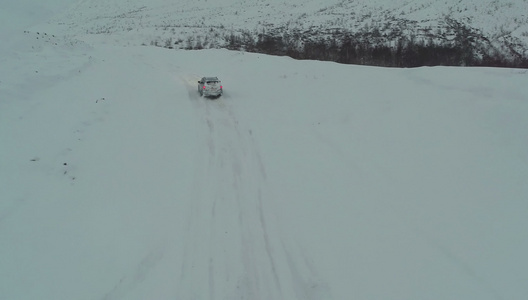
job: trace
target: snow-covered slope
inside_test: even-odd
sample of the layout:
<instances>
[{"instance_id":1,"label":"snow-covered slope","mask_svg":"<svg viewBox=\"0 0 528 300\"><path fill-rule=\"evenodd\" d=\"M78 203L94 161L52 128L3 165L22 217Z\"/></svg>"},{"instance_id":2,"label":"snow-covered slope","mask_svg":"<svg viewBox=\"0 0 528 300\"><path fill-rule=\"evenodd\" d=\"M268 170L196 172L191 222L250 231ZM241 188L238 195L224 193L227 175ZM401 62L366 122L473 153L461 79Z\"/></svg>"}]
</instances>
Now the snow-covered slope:
<instances>
[{"instance_id":1,"label":"snow-covered slope","mask_svg":"<svg viewBox=\"0 0 528 300\"><path fill-rule=\"evenodd\" d=\"M336 31L363 32L370 34L372 42L381 37L383 41L393 43L402 37L427 40L432 39L438 42L452 40L459 24L465 27L491 46L506 51L514 51L527 57L528 41L528 2L524 0L507 1L485 0L457 0L435 1L383 0L355 1L332 0L256 1L239 0L207 1L156 0L147 2L139 0L121 1L83 0L63 14L51 20L49 25L53 28L84 37L88 33L90 38L114 44L137 45L154 43L161 46L181 48L193 48L197 47L214 48L225 45L230 35L252 36L255 40L257 35L266 32L275 32L303 37L333 35Z\"/></svg>"},{"instance_id":2,"label":"snow-covered slope","mask_svg":"<svg viewBox=\"0 0 528 300\"><path fill-rule=\"evenodd\" d=\"M0 299L420 299L523 299L528 293L528 231L528 135L528 74L522 70L479 68L448 68L386 69L291 59L224 50L178 51L152 47L102 45L76 33L84 42L55 32L31 30L10 36L9 45L0 49ZM196 90L199 76L220 76L226 94L218 100L200 98Z\"/></svg>"}]
</instances>

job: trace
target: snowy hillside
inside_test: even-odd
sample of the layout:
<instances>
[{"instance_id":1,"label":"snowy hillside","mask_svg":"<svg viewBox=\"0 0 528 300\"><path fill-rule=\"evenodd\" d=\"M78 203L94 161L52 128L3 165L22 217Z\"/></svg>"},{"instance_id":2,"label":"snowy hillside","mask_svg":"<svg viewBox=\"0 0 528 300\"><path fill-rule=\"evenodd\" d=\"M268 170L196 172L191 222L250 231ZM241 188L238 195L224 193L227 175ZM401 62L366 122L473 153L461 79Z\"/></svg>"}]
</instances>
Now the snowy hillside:
<instances>
[{"instance_id":1,"label":"snowy hillside","mask_svg":"<svg viewBox=\"0 0 528 300\"><path fill-rule=\"evenodd\" d=\"M448 47L468 47L458 43L471 43L471 49L463 49L478 57L489 56L507 59L528 59L528 2L524 0L507 1L485 0L457 0L435 1L384 0L354 1L333 0L325 1L307 0L281 1L252 1L242 0L208 1L155 0L146 2L139 0L121 1L83 0L49 22L51 28L79 37L120 45L155 45L170 48L196 49L226 47L248 49L264 35L282 39L288 51L297 51L303 53L307 44L327 38L340 44L345 36L349 36L363 47L385 46L395 48L398 42L407 44L422 41ZM275 53L277 49L256 48L262 52ZM241 40L233 43L233 37Z\"/></svg>"},{"instance_id":2,"label":"snowy hillside","mask_svg":"<svg viewBox=\"0 0 528 300\"><path fill-rule=\"evenodd\" d=\"M347 65L217 49L185 51L123 44L124 33L137 43L152 34L114 32L97 35L76 30L94 23L81 17L91 10L77 9L79 20L56 28L54 22L28 27L47 16L13 18L12 29L1 32L9 40L0 47L0 299L167 299L250 300L437 299L524 299L528 292L528 130L528 75L526 70L446 67L394 69ZM225 94L217 100L198 97L197 79L208 74L222 78ZM83 1L75 5L111 12L120 7L122 2ZM57 2L50 2L47 12L63 9ZM131 0L128 12L138 9Z\"/></svg>"}]
</instances>

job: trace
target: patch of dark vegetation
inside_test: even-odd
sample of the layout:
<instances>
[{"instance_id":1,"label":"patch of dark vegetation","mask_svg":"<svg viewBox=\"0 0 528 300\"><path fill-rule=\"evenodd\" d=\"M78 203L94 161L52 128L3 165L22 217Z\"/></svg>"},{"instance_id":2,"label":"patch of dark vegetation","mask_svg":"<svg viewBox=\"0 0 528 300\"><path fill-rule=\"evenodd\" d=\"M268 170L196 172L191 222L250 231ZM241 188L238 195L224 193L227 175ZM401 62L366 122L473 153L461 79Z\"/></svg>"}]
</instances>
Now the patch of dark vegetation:
<instances>
[{"instance_id":1,"label":"patch of dark vegetation","mask_svg":"<svg viewBox=\"0 0 528 300\"><path fill-rule=\"evenodd\" d=\"M476 66L522 68L528 68L528 49L519 41L505 33L500 39L495 38L493 42L478 30L456 20L446 18L441 25L435 28L415 28L415 24L396 20L394 26L382 25L370 25L356 31L339 28L320 28L302 29L286 27L261 29L260 33L247 30L235 31L222 35L215 31L213 36L189 36L185 43L180 37L176 42L171 38L165 41L165 48L195 49L214 48L223 48L303 59L329 61L347 64L367 65L389 67L452 66ZM163 42L153 41L151 45L162 46Z\"/></svg>"},{"instance_id":2,"label":"patch of dark vegetation","mask_svg":"<svg viewBox=\"0 0 528 300\"><path fill-rule=\"evenodd\" d=\"M349 64L395 67L446 66L477 66L523 68L528 68L528 58L511 46L505 45L504 49L498 49L491 44L487 38L460 25L449 37L439 36L422 37L418 38L413 35L407 36L400 36L393 40L385 36L380 36L378 30L370 31L350 32L340 31L318 36L312 33L304 34L293 34L285 32L260 33L255 40L231 35L227 40L227 48L230 49L284 56L289 56L296 59L304 59L330 61Z\"/></svg>"}]
</instances>

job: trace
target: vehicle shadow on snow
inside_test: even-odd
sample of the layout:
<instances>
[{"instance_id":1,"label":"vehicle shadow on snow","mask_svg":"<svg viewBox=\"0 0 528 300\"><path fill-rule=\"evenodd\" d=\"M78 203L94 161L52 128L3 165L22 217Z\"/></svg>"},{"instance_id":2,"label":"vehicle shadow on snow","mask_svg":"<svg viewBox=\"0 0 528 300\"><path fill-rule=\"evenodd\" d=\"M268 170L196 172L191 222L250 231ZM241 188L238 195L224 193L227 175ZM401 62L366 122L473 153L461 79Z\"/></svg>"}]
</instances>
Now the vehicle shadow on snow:
<instances>
[{"instance_id":1,"label":"vehicle shadow on snow","mask_svg":"<svg viewBox=\"0 0 528 300\"><path fill-rule=\"evenodd\" d=\"M218 95L216 96L199 96L202 98L212 100L216 100L222 97L222 95ZM198 95L200 94L197 91Z\"/></svg>"}]
</instances>

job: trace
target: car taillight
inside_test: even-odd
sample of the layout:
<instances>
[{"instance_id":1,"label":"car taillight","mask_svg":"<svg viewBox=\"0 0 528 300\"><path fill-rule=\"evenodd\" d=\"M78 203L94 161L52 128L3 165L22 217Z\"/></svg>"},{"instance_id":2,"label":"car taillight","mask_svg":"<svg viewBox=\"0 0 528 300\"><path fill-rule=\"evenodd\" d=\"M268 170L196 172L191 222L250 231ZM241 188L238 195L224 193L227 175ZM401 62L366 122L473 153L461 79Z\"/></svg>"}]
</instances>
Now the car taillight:
<instances>
[{"instance_id":1,"label":"car taillight","mask_svg":"<svg viewBox=\"0 0 528 300\"><path fill-rule=\"evenodd\" d=\"M204 84L203 89L206 89L206 86Z\"/></svg>"},{"instance_id":2,"label":"car taillight","mask_svg":"<svg viewBox=\"0 0 528 300\"><path fill-rule=\"evenodd\" d=\"M223 86L221 84L220 89L223 89Z\"/></svg>"}]
</instances>

